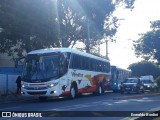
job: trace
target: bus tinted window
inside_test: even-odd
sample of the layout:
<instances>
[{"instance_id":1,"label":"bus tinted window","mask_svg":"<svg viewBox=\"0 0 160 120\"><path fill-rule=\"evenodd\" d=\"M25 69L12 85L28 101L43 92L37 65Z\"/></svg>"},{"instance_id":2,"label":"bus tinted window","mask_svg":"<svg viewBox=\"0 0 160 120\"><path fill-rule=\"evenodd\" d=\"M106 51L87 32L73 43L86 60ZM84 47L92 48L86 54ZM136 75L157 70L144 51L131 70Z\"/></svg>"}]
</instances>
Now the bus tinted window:
<instances>
[{"instance_id":1,"label":"bus tinted window","mask_svg":"<svg viewBox=\"0 0 160 120\"><path fill-rule=\"evenodd\" d=\"M92 71L103 72L108 72L106 73L110 72L110 66L109 62L106 62L98 60L84 56L75 54L72 54L70 65L70 68L77 69Z\"/></svg>"}]
</instances>

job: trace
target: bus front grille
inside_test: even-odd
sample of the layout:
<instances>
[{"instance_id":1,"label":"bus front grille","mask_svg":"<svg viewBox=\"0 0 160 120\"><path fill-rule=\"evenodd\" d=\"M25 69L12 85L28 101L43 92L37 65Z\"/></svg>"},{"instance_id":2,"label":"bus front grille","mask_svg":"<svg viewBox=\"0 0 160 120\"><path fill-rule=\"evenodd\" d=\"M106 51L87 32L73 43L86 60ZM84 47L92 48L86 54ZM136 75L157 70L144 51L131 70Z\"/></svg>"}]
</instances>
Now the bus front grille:
<instances>
[{"instance_id":1,"label":"bus front grille","mask_svg":"<svg viewBox=\"0 0 160 120\"><path fill-rule=\"evenodd\" d=\"M28 87L25 89L30 90L43 90L48 88L46 87Z\"/></svg>"},{"instance_id":2,"label":"bus front grille","mask_svg":"<svg viewBox=\"0 0 160 120\"><path fill-rule=\"evenodd\" d=\"M47 93L47 91L43 91L39 92L26 92L30 95L43 95Z\"/></svg>"}]
</instances>

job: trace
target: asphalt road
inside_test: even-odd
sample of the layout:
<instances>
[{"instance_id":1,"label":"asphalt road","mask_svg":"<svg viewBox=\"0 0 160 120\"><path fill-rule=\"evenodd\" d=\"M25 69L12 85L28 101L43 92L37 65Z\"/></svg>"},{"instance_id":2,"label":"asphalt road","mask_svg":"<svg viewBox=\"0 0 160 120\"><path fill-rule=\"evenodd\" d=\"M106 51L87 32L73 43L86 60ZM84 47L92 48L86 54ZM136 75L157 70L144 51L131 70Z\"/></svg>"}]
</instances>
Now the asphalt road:
<instances>
[{"instance_id":1,"label":"asphalt road","mask_svg":"<svg viewBox=\"0 0 160 120\"><path fill-rule=\"evenodd\" d=\"M22 101L15 103L10 103L2 105L0 105L0 111L19 112L27 113L30 112L38 112L42 113L42 116L46 116L48 117L37 118L40 119L51 119L58 120L56 119L67 120L73 119L76 120L81 120L85 118L85 120L89 120L94 119L98 120L103 119L113 119L111 120L123 119L125 120L130 118L131 113L140 113L148 111L155 111L160 110L160 96L150 97L137 97L136 98L137 94L126 94L122 95L118 93L105 93L104 95L98 96L88 95L84 95L74 100L66 98L54 99L48 99L48 100L44 102L40 102L38 99L33 101ZM16 119L21 119L21 117L14 117L10 118L0 118L0 120L7 119L11 120ZM22 118L24 119L28 119L33 120L36 118ZM128 97L132 97L130 96L136 96L134 97L128 100Z\"/></svg>"}]
</instances>

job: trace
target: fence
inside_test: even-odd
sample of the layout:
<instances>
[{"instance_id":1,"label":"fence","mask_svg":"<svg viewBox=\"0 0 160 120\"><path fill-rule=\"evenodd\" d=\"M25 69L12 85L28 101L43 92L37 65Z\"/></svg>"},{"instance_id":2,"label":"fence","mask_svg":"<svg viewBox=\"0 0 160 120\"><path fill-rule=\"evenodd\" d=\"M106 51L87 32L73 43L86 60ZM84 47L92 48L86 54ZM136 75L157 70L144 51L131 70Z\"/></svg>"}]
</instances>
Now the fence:
<instances>
[{"instance_id":1,"label":"fence","mask_svg":"<svg viewBox=\"0 0 160 120\"><path fill-rule=\"evenodd\" d=\"M16 80L19 75L21 75L22 71L22 69L20 68L0 68L0 96L2 95L6 95L16 93L17 86L16 84Z\"/></svg>"}]
</instances>

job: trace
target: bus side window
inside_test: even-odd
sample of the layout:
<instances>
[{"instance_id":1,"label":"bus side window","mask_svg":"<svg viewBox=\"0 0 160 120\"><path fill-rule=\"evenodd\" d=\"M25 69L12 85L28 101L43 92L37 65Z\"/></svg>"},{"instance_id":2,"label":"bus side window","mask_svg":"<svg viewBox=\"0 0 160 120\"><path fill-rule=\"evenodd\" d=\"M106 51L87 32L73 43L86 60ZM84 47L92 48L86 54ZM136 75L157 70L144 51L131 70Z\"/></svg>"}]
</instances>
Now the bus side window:
<instances>
[{"instance_id":1,"label":"bus side window","mask_svg":"<svg viewBox=\"0 0 160 120\"><path fill-rule=\"evenodd\" d=\"M87 70L87 63L88 65L86 57L83 57L82 62L83 66L82 67L83 70Z\"/></svg>"},{"instance_id":2,"label":"bus side window","mask_svg":"<svg viewBox=\"0 0 160 120\"><path fill-rule=\"evenodd\" d=\"M72 67L73 69L77 69L77 57L76 56L78 55L73 54L72 59Z\"/></svg>"},{"instance_id":3,"label":"bus side window","mask_svg":"<svg viewBox=\"0 0 160 120\"><path fill-rule=\"evenodd\" d=\"M118 80L119 76L119 71L117 71L116 73L116 77Z\"/></svg>"},{"instance_id":4,"label":"bus side window","mask_svg":"<svg viewBox=\"0 0 160 120\"><path fill-rule=\"evenodd\" d=\"M93 59L90 59L90 70L93 71L91 70L95 71L95 64Z\"/></svg>"},{"instance_id":5,"label":"bus side window","mask_svg":"<svg viewBox=\"0 0 160 120\"><path fill-rule=\"evenodd\" d=\"M106 71L108 73L110 70L110 64L108 63L106 63L105 73Z\"/></svg>"},{"instance_id":6,"label":"bus side window","mask_svg":"<svg viewBox=\"0 0 160 120\"><path fill-rule=\"evenodd\" d=\"M96 61L96 70L98 73L99 69L99 63L97 59Z\"/></svg>"},{"instance_id":7,"label":"bus side window","mask_svg":"<svg viewBox=\"0 0 160 120\"><path fill-rule=\"evenodd\" d=\"M85 57L86 65L86 70L89 70L90 69L89 64L89 58Z\"/></svg>"},{"instance_id":8,"label":"bus side window","mask_svg":"<svg viewBox=\"0 0 160 120\"><path fill-rule=\"evenodd\" d=\"M92 66L93 64L93 70L96 71L96 60L94 58L93 61Z\"/></svg>"}]
</instances>

